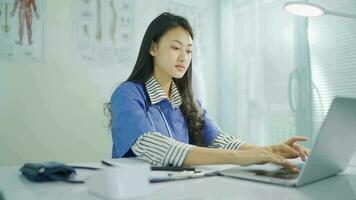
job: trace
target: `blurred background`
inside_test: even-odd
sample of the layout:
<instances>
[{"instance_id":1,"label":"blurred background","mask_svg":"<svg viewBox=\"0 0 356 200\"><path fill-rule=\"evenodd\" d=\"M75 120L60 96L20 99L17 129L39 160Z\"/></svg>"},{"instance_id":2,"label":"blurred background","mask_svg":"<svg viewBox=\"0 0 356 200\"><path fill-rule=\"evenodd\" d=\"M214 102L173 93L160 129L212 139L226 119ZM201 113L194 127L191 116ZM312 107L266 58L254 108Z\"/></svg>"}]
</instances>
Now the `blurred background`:
<instances>
[{"instance_id":1,"label":"blurred background","mask_svg":"<svg viewBox=\"0 0 356 200\"><path fill-rule=\"evenodd\" d=\"M104 103L108 102L114 89L127 78L133 67L144 32L151 21L161 13L166 11L187 17L195 32L193 56L193 79L195 92L210 116L224 132L236 136L249 143L263 145L279 143L294 135L303 135L311 139L304 144L310 148L334 96L356 97L356 19L333 16L326 16L311 18L300 17L287 13L282 7L288 0L121 0L67 0L57 1L35 0L35 6L31 5L32 23L21 22L18 15L22 8L12 0L0 0L0 165L13 165L31 161L94 162L111 157L112 142L107 117L103 114ZM311 0L307 2L319 4L327 9L347 13L356 13L356 0Z\"/></svg>"}]
</instances>

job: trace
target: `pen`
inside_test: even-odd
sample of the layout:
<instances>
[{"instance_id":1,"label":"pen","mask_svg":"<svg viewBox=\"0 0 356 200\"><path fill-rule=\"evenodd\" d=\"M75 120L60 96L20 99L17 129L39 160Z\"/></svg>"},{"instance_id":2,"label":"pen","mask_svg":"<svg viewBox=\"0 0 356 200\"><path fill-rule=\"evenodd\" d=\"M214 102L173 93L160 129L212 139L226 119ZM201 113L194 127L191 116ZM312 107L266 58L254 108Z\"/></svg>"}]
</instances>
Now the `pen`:
<instances>
[{"instance_id":1,"label":"pen","mask_svg":"<svg viewBox=\"0 0 356 200\"><path fill-rule=\"evenodd\" d=\"M195 171L195 168L191 167L183 167L167 166L162 166L164 167L158 166L151 166L151 170L154 171Z\"/></svg>"},{"instance_id":2,"label":"pen","mask_svg":"<svg viewBox=\"0 0 356 200\"><path fill-rule=\"evenodd\" d=\"M151 170L154 171L196 171L195 168L191 167L183 167L167 166L151 166ZM101 162L102 164L108 166L113 167L116 165L114 164L104 160L101 160Z\"/></svg>"},{"instance_id":3,"label":"pen","mask_svg":"<svg viewBox=\"0 0 356 200\"><path fill-rule=\"evenodd\" d=\"M107 166L114 167L112 166L116 166L115 165L104 160L101 160L101 163Z\"/></svg>"},{"instance_id":4,"label":"pen","mask_svg":"<svg viewBox=\"0 0 356 200\"><path fill-rule=\"evenodd\" d=\"M189 179L205 177L212 176L216 175L216 173L204 173L200 172L196 173L192 172L182 172L182 174L175 174L169 175L165 177L151 177L149 181L151 182L149 183L157 183L162 182L173 181Z\"/></svg>"}]
</instances>

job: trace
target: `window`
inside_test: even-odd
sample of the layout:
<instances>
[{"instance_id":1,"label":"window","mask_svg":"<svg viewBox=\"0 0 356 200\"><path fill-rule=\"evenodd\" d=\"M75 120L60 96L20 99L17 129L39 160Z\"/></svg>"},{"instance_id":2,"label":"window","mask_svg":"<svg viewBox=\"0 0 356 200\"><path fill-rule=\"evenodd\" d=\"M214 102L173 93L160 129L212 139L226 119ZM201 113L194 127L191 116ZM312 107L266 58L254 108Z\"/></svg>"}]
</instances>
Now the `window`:
<instances>
[{"instance_id":1,"label":"window","mask_svg":"<svg viewBox=\"0 0 356 200\"><path fill-rule=\"evenodd\" d=\"M306 116L312 114L306 108L310 107L311 98L308 94L310 86L304 83L310 82L309 55L307 45L307 19L298 19L294 16L287 13L283 10L283 5L288 1L272 0L226 0L221 2L220 12L221 32L221 65L219 69L221 82L219 88L220 96L225 98L220 98L220 109L219 123L226 132L239 137L247 142L260 145L278 143L296 134L309 136L310 132L306 131L305 127L311 127L310 122ZM300 106L302 101L304 106ZM306 55L300 54L306 52Z\"/></svg>"},{"instance_id":2,"label":"window","mask_svg":"<svg viewBox=\"0 0 356 200\"><path fill-rule=\"evenodd\" d=\"M352 97L356 99L356 19L352 19L341 17L327 15L322 17L309 19L308 35L309 39L310 55L311 77L313 85L313 129L314 137L318 132L321 124L326 115L332 100L336 96ZM346 13L356 13L356 1L352 0L329 0L327 1L311 1L311 3L318 3L326 9Z\"/></svg>"}]
</instances>

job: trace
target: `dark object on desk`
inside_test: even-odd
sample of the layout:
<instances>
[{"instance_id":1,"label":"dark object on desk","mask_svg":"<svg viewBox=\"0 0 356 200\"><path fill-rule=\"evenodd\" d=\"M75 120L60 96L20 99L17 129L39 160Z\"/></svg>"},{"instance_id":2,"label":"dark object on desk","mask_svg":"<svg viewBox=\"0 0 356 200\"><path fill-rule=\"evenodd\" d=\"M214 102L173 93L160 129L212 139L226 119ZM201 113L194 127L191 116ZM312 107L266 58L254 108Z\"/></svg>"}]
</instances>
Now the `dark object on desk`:
<instances>
[{"instance_id":1,"label":"dark object on desk","mask_svg":"<svg viewBox=\"0 0 356 200\"><path fill-rule=\"evenodd\" d=\"M75 175L76 173L75 169L64 164L56 162L46 162L44 163L25 163L25 164L20 170L25 177L31 181L38 182L53 181L58 180L65 181L69 181L71 177Z\"/></svg>"},{"instance_id":2,"label":"dark object on desk","mask_svg":"<svg viewBox=\"0 0 356 200\"><path fill-rule=\"evenodd\" d=\"M183 167L167 166L163 167L159 166L151 166L151 170L154 171L195 171L195 168L191 167Z\"/></svg>"},{"instance_id":3,"label":"dark object on desk","mask_svg":"<svg viewBox=\"0 0 356 200\"><path fill-rule=\"evenodd\" d=\"M58 181L62 181L72 183L84 183L84 181L80 180L74 180L72 179L73 177L76 173L75 168L82 169L96 170L100 168L87 167L77 166L69 166L62 163L56 162L44 162L42 163L25 163L23 167L20 170L25 177L29 180L35 182Z\"/></svg>"}]
</instances>

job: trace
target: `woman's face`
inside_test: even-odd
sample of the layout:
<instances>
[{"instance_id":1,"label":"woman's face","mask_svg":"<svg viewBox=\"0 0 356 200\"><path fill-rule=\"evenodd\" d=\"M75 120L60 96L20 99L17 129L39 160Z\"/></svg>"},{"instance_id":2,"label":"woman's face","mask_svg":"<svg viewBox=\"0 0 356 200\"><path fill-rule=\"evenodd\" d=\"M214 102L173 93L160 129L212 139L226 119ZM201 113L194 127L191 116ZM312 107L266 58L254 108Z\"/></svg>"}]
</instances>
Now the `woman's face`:
<instances>
[{"instance_id":1,"label":"woman's face","mask_svg":"<svg viewBox=\"0 0 356 200\"><path fill-rule=\"evenodd\" d=\"M151 47L150 53L153 57L154 61L154 75L167 78L182 78L189 66L192 58L192 39L190 35L186 30L179 26L166 32L160 39L158 43L153 43Z\"/></svg>"}]
</instances>

